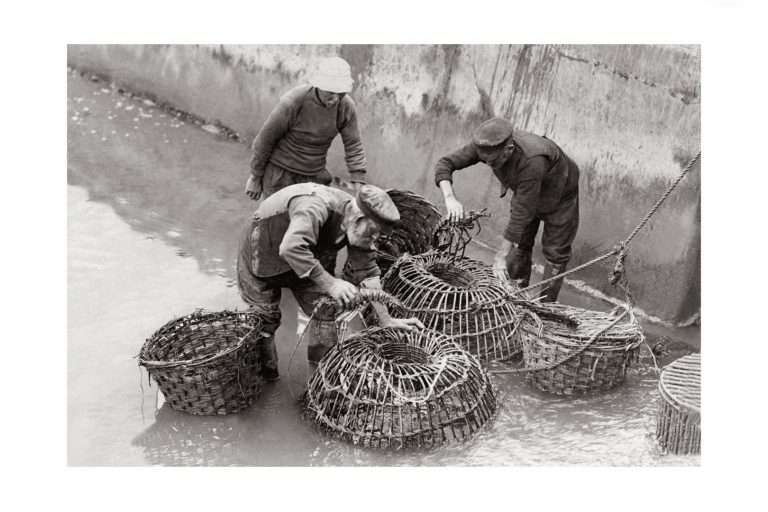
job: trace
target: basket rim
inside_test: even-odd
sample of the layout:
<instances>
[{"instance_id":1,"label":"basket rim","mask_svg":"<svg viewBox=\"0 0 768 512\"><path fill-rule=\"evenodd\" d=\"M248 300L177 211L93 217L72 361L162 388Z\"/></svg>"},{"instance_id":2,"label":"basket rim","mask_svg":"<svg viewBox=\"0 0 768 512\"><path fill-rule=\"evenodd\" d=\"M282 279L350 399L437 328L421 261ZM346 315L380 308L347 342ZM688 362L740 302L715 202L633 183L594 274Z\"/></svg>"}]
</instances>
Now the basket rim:
<instances>
[{"instance_id":1,"label":"basket rim","mask_svg":"<svg viewBox=\"0 0 768 512\"><path fill-rule=\"evenodd\" d=\"M144 343L138 356L138 364L147 368L160 369L164 368L187 367L193 367L207 364L232 353L240 349L254 332L261 327L261 321L257 320L256 325L251 328L248 332L239 339L237 343L218 353L207 356L198 356L190 359L178 360L169 360L163 361L146 358L145 354L152 342L156 341L163 330L172 325L186 319L200 319L217 315L231 315L235 316L244 315L256 316L258 314L249 310L226 310L217 311L200 308L191 313L177 317L167 322L153 333ZM257 336L257 339L262 336Z\"/></svg>"}]
</instances>

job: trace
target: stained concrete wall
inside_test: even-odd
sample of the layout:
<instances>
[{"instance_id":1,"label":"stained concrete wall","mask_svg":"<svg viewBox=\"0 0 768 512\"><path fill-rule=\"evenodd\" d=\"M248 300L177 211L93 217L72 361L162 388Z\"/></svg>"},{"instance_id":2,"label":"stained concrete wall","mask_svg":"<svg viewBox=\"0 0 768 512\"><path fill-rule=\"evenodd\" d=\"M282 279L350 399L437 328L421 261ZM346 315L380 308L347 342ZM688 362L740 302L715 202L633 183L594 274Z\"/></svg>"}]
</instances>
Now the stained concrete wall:
<instances>
[{"instance_id":1,"label":"stained concrete wall","mask_svg":"<svg viewBox=\"0 0 768 512\"><path fill-rule=\"evenodd\" d=\"M491 115L507 116L520 128L553 138L581 167L581 227L574 248L574 266L601 254L626 237L700 147L700 47L653 45L441 45L437 46L351 45L303 46L75 45L68 47L68 65L99 74L133 90L210 120L217 120L251 140L283 91L303 82L319 56L340 55L351 64L356 85L351 94L357 104L371 183L415 190L437 201L440 197L431 177L437 158L467 142L473 127ZM669 321L685 321L700 308L700 169L698 163L633 242L627 263L631 287L643 310ZM489 169L480 164L457 174L455 188L468 208L489 207L493 214L480 239L491 246L498 245L508 212L508 201L497 198L498 188ZM584 270L576 277L612 296L621 295L607 282L608 263ZM346 176L341 145L337 139L329 157L329 171L342 177ZM248 161L243 161L243 179L248 175Z\"/></svg>"}]
</instances>

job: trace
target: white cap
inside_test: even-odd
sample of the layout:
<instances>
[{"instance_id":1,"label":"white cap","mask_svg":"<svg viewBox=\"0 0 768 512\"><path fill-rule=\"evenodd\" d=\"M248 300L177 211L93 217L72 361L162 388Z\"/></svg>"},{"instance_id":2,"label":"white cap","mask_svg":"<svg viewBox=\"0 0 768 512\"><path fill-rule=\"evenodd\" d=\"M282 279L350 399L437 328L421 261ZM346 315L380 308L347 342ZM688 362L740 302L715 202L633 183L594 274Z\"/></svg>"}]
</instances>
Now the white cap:
<instances>
[{"instance_id":1,"label":"white cap","mask_svg":"<svg viewBox=\"0 0 768 512\"><path fill-rule=\"evenodd\" d=\"M322 90L335 93L346 93L351 91L353 82L350 65L344 59L337 57L331 57L321 60L316 71L309 79L309 84Z\"/></svg>"}]
</instances>

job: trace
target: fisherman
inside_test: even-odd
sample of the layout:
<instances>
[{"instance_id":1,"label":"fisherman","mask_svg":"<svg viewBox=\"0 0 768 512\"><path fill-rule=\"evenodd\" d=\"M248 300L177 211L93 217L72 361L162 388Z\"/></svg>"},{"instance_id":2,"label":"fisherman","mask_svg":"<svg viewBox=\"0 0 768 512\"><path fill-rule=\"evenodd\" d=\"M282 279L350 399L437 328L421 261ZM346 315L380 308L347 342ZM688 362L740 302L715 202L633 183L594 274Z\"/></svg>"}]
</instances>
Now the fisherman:
<instances>
[{"instance_id":1,"label":"fisherman","mask_svg":"<svg viewBox=\"0 0 768 512\"><path fill-rule=\"evenodd\" d=\"M454 223L464 217L464 208L454 194L452 176L455 171L483 162L489 166L501 184L500 197L504 197L509 188L513 191L509 220L503 235L502 246L494 256L493 273L505 283L511 277L523 288L529 285L532 263L532 251L540 223L544 223L542 238L542 249L546 261L542 281L563 274L571 257L571 246L577 232L579 221L579 167L554 142L545 137L514 129L509 119L493 118L482 123L474 132L472 142L439 160L435 168L435 183L442 190L449 219ZM562 283L562 278L552 282L543 292L543 302L556 302Z\"/></svg>"},{"instance_id":2,"label":"fisherman","mask_svg":"<svg viewBox=\"0 0 768 512\"><path fill-rule=\"evenodd\" d=\"M341 308L351 308L359 304L361 297L357 285L380 290L380 271L376 262L375 244L381 233L388 233L399 220L398 210L387 193L372 185L362 185L355 198L343 191L314 183L289 185L262 202L241 236L237 262L238 284L243 300L263 313L268 320L262 331L270 335L263 345L262 360L262 376L271 381L278 379L277 354L273 335L280 324L280 301L282 288L289 288L303 311L309 316L321 298L330 296ZM393 319L384 305L373 304L382 325L411 329L424 327L418 319ZM353 283L333 277L337 251L346 246L348 253L347 266ZM324 346L316 345L308 348L308 362L317 363L336 340L325 340ZM323 331L335 334L332 315L317 319L327 326Z\"/></svg>"},{"instance_id":3,"label":"fisherman","mask_svg":"<svg viewBox=\"0 0 768 512\"><path fill-rule=\"evenodd\" d=\"M253 200L269 196L288 185L310 182L330 185L333 179L326 167L326 156L333 140L340 132L345 150L345 157L351 181L355 190L365 183L366 161L359 129L355 102L347 95L352 89L353 81L349 64L338 56L322 59L317 70L309 79L309 83L295 87L282 96L253 141L250 173L245 192Z\"/></svg>"}]
</instances>

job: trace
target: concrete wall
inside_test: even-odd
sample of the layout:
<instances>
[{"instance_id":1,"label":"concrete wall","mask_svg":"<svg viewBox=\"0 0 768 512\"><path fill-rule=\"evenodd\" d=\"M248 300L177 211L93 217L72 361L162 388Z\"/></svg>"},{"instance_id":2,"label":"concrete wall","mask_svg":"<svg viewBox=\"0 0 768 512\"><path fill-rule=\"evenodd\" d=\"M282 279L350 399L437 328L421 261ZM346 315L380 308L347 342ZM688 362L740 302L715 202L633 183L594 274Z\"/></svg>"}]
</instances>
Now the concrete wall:
<instances>
[{"instance_id":1,"label":"concrete wall","mask_svg":"<svg viewBox=\"0 0 768 512\"><path fill-rule=\"evenodd\" d=\"M68 47L69 66L103 75L130 89L211 120L217 120L251 140L283 91L303 82L318 56L340 55L351 64L356 84L351 94L357 104L372 183L415 190L437 201L439 196L431 175L437 158L467 142L473 127L491 115L508 116L518 127L553 138L581 167L581 227L574 248L574 266L601 254L625 238L700 147L700 47L611 45L579 46L484 45L200 46L78 46ZM698 312L700 303L700 169L698 164L633 242L627 264L632 289L642 309L669 321L683 321ZM488 167L479 165L457 174L456 189L467 208L489 207L493 214L480 239L489 245L498 245L507 216L508 200L497 199L498 188ZM611 264L586 269L576 277L610 295L619 296L606 279ZM329 156L329 171L345 178L346 174L338 138ZM247 176L249 162L243 161L243 178Z\"/></svg>"}]
</instances>

